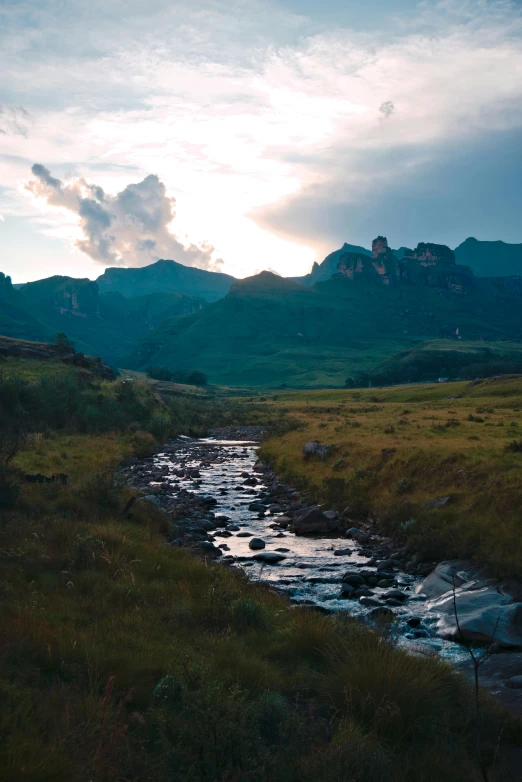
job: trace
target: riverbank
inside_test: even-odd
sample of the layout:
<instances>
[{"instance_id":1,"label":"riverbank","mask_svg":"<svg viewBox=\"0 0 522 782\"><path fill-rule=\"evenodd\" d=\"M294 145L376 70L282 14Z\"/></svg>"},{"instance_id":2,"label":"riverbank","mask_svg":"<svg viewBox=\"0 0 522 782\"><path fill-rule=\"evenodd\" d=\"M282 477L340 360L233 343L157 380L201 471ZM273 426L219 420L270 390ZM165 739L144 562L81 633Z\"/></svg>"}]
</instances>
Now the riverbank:
<instances>
[{"instance_id":1,"label":"riverbank","mask_svg":"<svg viewBox=\"0 0 522 782\"><path fill-rule=\"evenodd\" d=\"M287 482L306 490L313 501L327 504L341 512L348 507L352 519L373 522L380 534L390 536L421 564L448 559L472 559L486 568L493 577L506 578L521 576L522 558L519 511L522 501L522 385L520 377L507 377L474 382L341 391L279 392L264 403L284 412L292 427L275 440L267 440L261 451L262 458ZM303 445L316 440L323 449L308 459L303 453Z\"/></svg>"}]
</instances>

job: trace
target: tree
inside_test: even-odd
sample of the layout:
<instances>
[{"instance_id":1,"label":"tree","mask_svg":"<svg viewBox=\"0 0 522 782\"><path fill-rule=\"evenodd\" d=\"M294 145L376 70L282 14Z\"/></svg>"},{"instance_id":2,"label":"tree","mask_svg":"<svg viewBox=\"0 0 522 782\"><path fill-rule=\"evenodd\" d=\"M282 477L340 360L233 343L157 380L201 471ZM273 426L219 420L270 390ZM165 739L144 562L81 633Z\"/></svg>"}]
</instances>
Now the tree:
<instances>
[{"instance_id":1,"label":"tree","mask_svg":"<svg viewBox=\"0 0 522 782\"><path fill-rule=\"evenodd\" d=\"M194 370L186 374L184 379L187 384L199 386L203 385L207 385L208 381L207 376L202 372L198 370Z\"/></svg>"},{"instance_id":2,"label":"tree","mask_svg":"<svg viewBox=\"0 0 522 782\"><path fill-rule=\"evenodd\" d=\"M56 346L64 348L73 348L74 344L68 337L65 332L59 332L54 335L53 341Z\"/></svg>"}]
</instances>

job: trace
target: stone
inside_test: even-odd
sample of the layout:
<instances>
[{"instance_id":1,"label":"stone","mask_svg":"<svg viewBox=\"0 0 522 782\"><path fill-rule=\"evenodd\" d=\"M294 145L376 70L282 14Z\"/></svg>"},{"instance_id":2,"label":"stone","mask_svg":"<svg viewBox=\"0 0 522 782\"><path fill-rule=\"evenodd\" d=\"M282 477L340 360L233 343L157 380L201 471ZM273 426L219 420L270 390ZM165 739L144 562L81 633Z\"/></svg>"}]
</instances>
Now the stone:
<instances>
[{"instance_id":1,"label":"stone","mask_svg":"<svg viewBox=\"0 0 522 782\"><path fill-rule=\"evenodd\" d=\"M370 539L370 535L361 531L361 530L355 527L351 527L351 528L347 530L346 535L348 537L355 540L360 543L365 544L363 543L368 543Z\"/></svg>"},{"instance_id":2,"label":"stone","mask_svg":"<svg viewBox=\"0 0 522 782\"><path fill-rule=\"evenodd\" d=\"M258 538L253 537L249 542L249 548L253 550L262 549L266 548L265 547L265 541L259 538Z\"/></svg>"},{"instance_id":3,"label":"stone","mask_svg":"<svg viewBox=\"0 0 522 782\"><path fill-rule=\"evenodd\" d=\"M237 538L241 538L252 537L252 533L244 531L240 532L236 535Z\"/></svg>"},{"instance_id":4,"label":"stone","mask_svg":"<svg viewBox=\"0 0 522 782\"><path fill-rule=\"evenodd\" d=\"M240 527L238 525L234 524L228 524L226 528L227 531L231 532L235 532L240 531Z\"/></svg>"},{"instance_id":5,"label":"stone","mask_svg":"<svg viewBox=\"0 0 522 782\"><path fill-rule=\"evenodd\" d=\"M385 606L374 607L369 613L369 616L373 619L391 618L395 616L394 612L389 608Z\"/></svg>"},{"instance_id":6,"label":"stone","mask_svg":"<svg viewBox=\"0 0 522 782\"><path fill-rule=\"evenodd\" d=\"M514 601L511 595L501 593L495 586L484 586L476 589L461 589L456 592L455 599L460 633L456 623L453 590L434 600L428 602L427 608L441 615L437 625L437 630L442 637L457 640L461 637L467 640L497 642L507 646L522 646L522 603Z\"/></svg>"},{"instance_id":7,"label":"stone","mask_svg":"<svg viewBox=\"0 0 522 782\"><path fill-rule=\"evenodd\" d=\"M405 601L408 597L405 593L400 590L396 589L391 589L382 596L386 599L393 599L401 601Z\"/></svg>"},{"instance_id":8,"label":"stone","mask_svg":"<svg viewBox=\"0 0 522 782\"><path fill-rule=\"evenodd\" d=\"M314 507L294 519L293 524L295 534L315 534L326 533L329 531L328 520L323 512L318 507Z\"/></svg>"},{"instance_id":9,"label":"stone","mask_svg":"<svg viewBox=\"0 0 522 782\"><path fill-rule=\"evenodd\" d=\"M382 602L376 598L368 596L362 596L359 600L360 604L366 607L381 607L385 605Z\"/></svg>"},{"instance_id":10,"label":"stone","mask_svg":"<svg viewBox=\"0 0 522 782\"><path fill-rule=\"evenodd\" d=\"M458 573L467 564L459 561L447 561L439 563L433 571L424 580L416 590L418 594L422 593L429 599L437 598L449 591L453 589L453 585L458 588L465 583L465 578Z\"/></svg>"},{"instance_id":11,"label":"stone","mask_svg":"<svg viewBox=\"0 0 522 782\"><path fill-rule=\"evenodd\" d=\"M418 617L413 616L407 619L407 625L413 628L419 627L421 624L421 619Z\"/></svg>"},{"instance_id":12,"label":"stone","mask_svg":"<svg viewBox=\"0 0 522 782\"><path fill-rule=\"evenodd\" d=\"M325 510L324 515L328 520L333 521L339 518L339 515L337 511L326 511Z\"/></svg>"},{"instance_id":13,"label":"stone","mask_svg":"<svg viewBox=\"0 0 522 782\"><path fill-rule=\"evenodd\" d=\"M256 501L249 504L248 509L250 511L263 511L263 513L266 509L266 507L262 502Z\"/></svg>"},{"instance_id":14,"label":"stone","mask_svg":"<svg viewBox=\"0 0 522 782\"><path fill-rule=\"evenodd\" d=\"M199 548L206 552L211 553L217 556L221 556L222 552L219 547L214 546L211 542L205 541L198 544Z\"/></svg>"},{"instance_id":15,"label":"stone","mask_svg":"<svg viewBox=\"0 0 522 782\"><path fill-rule=\"evenodd\" d=\"M334 556L349 556L353 553L351 549L350 548L347 548L343 549L337 549L333 551Z\"/></svg>"},{"instance_id":16,"label":"stone","mask_svg":"<svg viewBox=\"0 0 522 782\"><path fill-rule=\"evenodd\" d=\"M364 586L362 587L358 587L354 592L354 597L370 597L374 595L374 592L368 588Z\"/></svg>"},{"instance_id":17,"label":"stone","mask_svg":"<svg viewBox=\"0 0 522 782\"><path fill-rule=\"evenodd\" d=\"M423 508L430 509L435 509L443 507L450 501L450 496L444 496L446 497L441 497L433 499L422 505Z\"/></svg>"},{"instance_id":18,"label":"stone","mask_svg":"<svg viewBox=\"0 0 522 782\"><path fill-rule=\"evenodd\" d=\"M328 455L328 449L317 440L306 442L302 449L302 453L303 459L308 460L315 457L324 460Z\"/></svg>"},{"instance_id":19,"label":"stone","mask_svg":"<svg viewBox=\"0 0 522 782\"><path fill-rule=\"evenodd\" d=\"M284 554L279 553L275 552L261 552L263 553L256 554L253 558L254 560L262 562L266 564L277 564L286 558Z\"/></svg>"},{"instance_id":20,"label":"stone","mask_svg":"<svg viewBox=\"0 0 522 782\"><path fill-rule=\"evenodd\" d=\"M290 551L290 549L288 548L282 547L278 547L280 548L276 548L275 551L281 553L286 553Z\"/></svg>"},{"instance_id":21,"label":"stone","mask_svg":"<svg viewBox=\"0 0 522 782\"><path fill-rule=\"evenodd\" d=\"M383 571L387 571L393 568L394 564L394 562L391 559L387 560L381 560L377 566L377 572Z\"/></svg>"},{"instance_id":22,"label":"stone","mask_svg":"<svg viewBox=\"0 0 522 782\"><path fill-rule=\"evenodd\" d=\"M353 588L360 586L365 584L364 578L358 573L350 571L343 575L342 579L343 583L348 584Z\"/></svg>"},{"instance_id":23,"label":"stone","mask_svg":"<svg viewBox=\"0 0 522 782\"><path fill-rule=\"evenodd\" d=\"M204 519L197 521L197 526L202 529L204 530L211 531L216 529L216 524L208 520Z\"/></svg>"}]
</instances>

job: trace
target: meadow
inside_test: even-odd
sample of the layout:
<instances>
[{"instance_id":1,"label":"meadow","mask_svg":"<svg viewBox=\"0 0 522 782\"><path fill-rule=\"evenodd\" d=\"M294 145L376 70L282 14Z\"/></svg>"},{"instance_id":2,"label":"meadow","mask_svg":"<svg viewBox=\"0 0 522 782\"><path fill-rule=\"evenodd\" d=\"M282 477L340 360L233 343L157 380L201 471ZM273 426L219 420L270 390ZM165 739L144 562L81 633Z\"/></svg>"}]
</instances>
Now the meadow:
<instances>
[{"instance_id":1,"label":"meadow","mask_svg":"<svg viewBox=\"0 0 522 782\"><path fill-rule=\"evenodd\" d=\"M243 574L208 561L197 552L168 546L170 518L149 502L137 502L128 510L131 491L116 480L112 469L123 460L149 452L170 432L205 426L212 404L225 420L275 420L280 437L294 415L330 434L334 413L323 408L339 406L339 397L326 394L309 400L299 397L219 403L173 396L167 405L150 386L139 381L107 383L52 363L8 361L1 369L0 402L3 414L10 404L24 424L24 441L2 468L4 480L13 488L0 509L0 688L0 780L188 781L243 780L426 782L482 778L476 754L473 695L466 681L436 657L413 657L395 647L385 626L369 628L341 613L335 618L296 608L266 586L251 584ZM499 763L503 746L521 742L520 728L484 693L481 753L494 779L504 779ZM24 482L24 473L67 473L68 483L35 484ZM305 431L284 433L281 446L290 454ZM69 390L59 406L50 404L60 388ZM364 393L349 405L374 406ZM38 426L29 436L24 410ZM265 449L276 448L280 439L268 440ZM278 405L293 407L289 416ZM323 412L305 411L312 404ZM111 410L118 413L111 426Z\"/></svg>"},{"instance_id":2,"label":"meadow","mask_svg":"<svg viewBox=\"0 0 522 782\"><path fill-rule=\"evenodd\" d=\"M476 559L499 577L519 576L522 568L522 379L518 376L505 376L481 381L402 386L376 389L282 392L266 398L264 403L284 413L292 424L282 438L269 440L262 448L262 456L293 485L306 488L313 499L344 511L346 507L354 521L372 518L380 531L407 545L412 554L429 561L456 557ZM303 443L316 439L329 448L325 460L305 461L302 456ZM445 498L442 507L428 507L435 500Z\"/></svg>"}]
</instances>

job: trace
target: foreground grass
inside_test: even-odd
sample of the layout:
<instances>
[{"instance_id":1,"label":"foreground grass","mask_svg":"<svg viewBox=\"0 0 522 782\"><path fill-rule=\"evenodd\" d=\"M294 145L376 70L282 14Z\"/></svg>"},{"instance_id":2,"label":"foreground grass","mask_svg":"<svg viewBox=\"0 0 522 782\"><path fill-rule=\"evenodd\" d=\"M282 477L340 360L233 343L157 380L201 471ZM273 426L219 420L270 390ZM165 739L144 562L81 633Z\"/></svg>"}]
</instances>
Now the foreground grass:
<instances>
[{"instance_id":1,"label":"foreground grass","mask_svg":"<svg viewBox=\"0 0 522 782\"><path fill-rule=\"evenodd\" d=\"M474 703L467 683L440 660L408 656L387 640L386 628L372 630L342 614L335 619L294 608L267 587L250 583L244 575L167 545L170 519L149 503L140 501L125 511L131 491L114 483L112 468L124 458L149 452L158 437L159 419L167 426L202 427L211 412L211 401L173 401L169 407L146 387L97 384L92 378L67 375L64 384L50 385L44 369L21 364L17 374L11 363L8 371L31 386L8 383L0 389L0 403L8 405L25 401L39 427L3 471L4 491L0 511L0 780L39 780L194 782L205 780L423 782L480 778L475 751ZM518 729L485 697L482 751L486 765L494 764L499 744L519 740ZM242 405L236 415L240 423L250 410L256 420L282 420L283 411L265 400L268 409ZM33 484L22 481L26 472L67 473L69 484ZM232 420L233 408L222 407L218 415ZM110 429L110 416L116 408L118 425ZM57 405L51 393L66 389ZM87 425L102 431L79 431Z\"/></svg>"},{"instance_id":2,"label":"foreground grass","mask_svg":"<svg viewBox=\"0 0 522 782\"><path fill-rule=\"evenodd\" d=\"M194 780L239 779L278 780L428 780L476 778L472 700L465 682L439 660L412 657L392 647L380 634L342 616L336 620L294 609L267 588L250 584L243 575L199 560L188 552L169 548L164 539L169 520L146 502L134 506L131 516L120 516L129 494L113 484L100 451L91 451L91 467L66 486L30 486L16 508L2 513L0 529L1 602L0 606L1 664L0 778L12 780ZM503 716L487 702L484 753L491 763L503 724ZM94 440L84 439L83 448L88 451Z\"/></svg>"},{"instance_id":3,"label":"foreground grass","mask_svg":"<svg viewBox=\"0 0 522 782\"><path fill-rule=\"evenodd\" d=\"M281 392L264 403L286 411L295 428L280 438L269 440L263 448L263 454L277 470L295 484L305 487L315 500L327 502L342 509L348 506L354 519L376 518L382 530L407 543L411 550L429 560L456 557L474 557L500 576L520 576L522 564L521 506L522 502L522 446L516 445L522 438L522 378L514 376L472 384L460 383L342 391ZM325 461L304 462L301 453L303 443L316 438L329 447L330 455ZM422 506L439 497L449 497L448 504L436 510Z\"/></svg>"}]
</instances>

